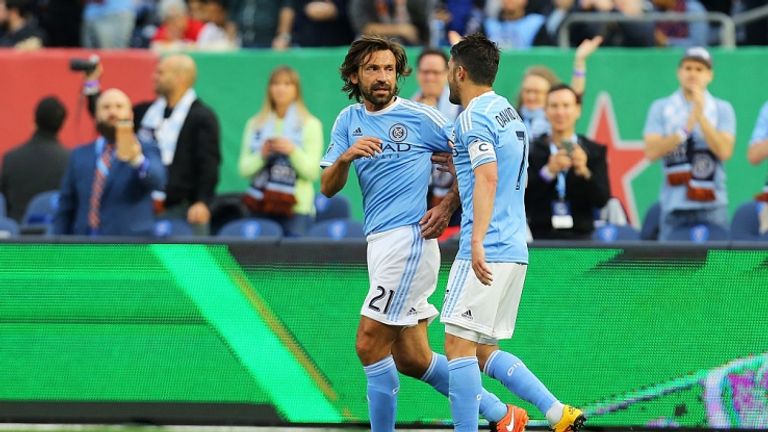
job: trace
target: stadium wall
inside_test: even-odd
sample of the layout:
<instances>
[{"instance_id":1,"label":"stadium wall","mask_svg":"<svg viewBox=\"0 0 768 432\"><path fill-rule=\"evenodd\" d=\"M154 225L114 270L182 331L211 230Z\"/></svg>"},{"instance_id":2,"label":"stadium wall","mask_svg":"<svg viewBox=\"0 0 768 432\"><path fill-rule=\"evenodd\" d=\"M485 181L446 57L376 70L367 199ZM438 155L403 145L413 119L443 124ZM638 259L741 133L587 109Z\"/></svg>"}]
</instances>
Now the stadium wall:
<instances>
[{"instance_id":1,"label":"stadium wall","mask_svg":"<svg viewBox=\"0 0 768 432\"><path fill-rule=\"evenodd\" d=\"M609 146L609 167L612 193L620 198L636 224L657 198L662 178L661 164L648 164L642 153L642 131L646 115L652 101L673 92L677 85L675 69L682 52L675 50L614 49L602 48L589 59L587 91L579 129ZM301 74L304 96L309 108L323 123L325 137L329 136L335 115L350 102L342 92L338 69L345 53L344 48L291 50L287 52L245 51L234 53L192 53L199 65L198 94L217 111L222 126L223 159L219 192L237 192L245 189L248 182L237 175L237 161L243 129L247 119L261 108L268 75L277 64L289 64ZM66 101L71 113L63 135L65 145L72 146L92 136L92 126L78 93L82 76L68 71L67 60L71 57L86 57L90 52L78 50L54 50L32 53L0 52L0 89L10 103L0 106L0 155L26 138L32 131L32 110L39 97L55 93ZM736 50L714 50L715 78L710 88L713 94L733 103L737 116L737 138L734 157L726 163L731 212L758 192L764 183L766 168L751 166L746 159L747 145L760 107L768 98L768 93L764 92L764 65L768 63L768 48L740 48ZM135 101L152 98L151 72L157 57L146 51L106 51L101 54L105 64L104 85L124 88ZM523 72L530 65L543 64L551 67L565 80L571 75L572 51L540 48L528 51L504 53L495 87L499 93L514 99ZM353 181L341 192L350 198L353 214L357 219L362 216L358 184ZM401 95L409 98L416 90L415 76L403 80ZM409 51L410 59L414 62L418 51Z\"/></svg>"},{"instance_id":2,"label":"stadium wall","mask_svg":"<svg viewBox=\"0 0 768 432\"><path fill-rule=\"evenodd\" d=\"M62 244L0 243L0 422L128 422L186 424L345 424L366 422L365 377L353 350L360 303L368 290L364 243L337 243L332 246L306 242L208 244ZM592 427L621 428L671 427L768 429L768 301L764 293L768 276L768 250L723 245L719 248L637 246L604 248L554 244L533 248L515 336L501 346L519 356L563 401L586 408ZM417 380L403 377L398 412L400 424L443 425L450 421L448 401ZM444 247L439 285L430 302L440 306L456 244ZM542 424L542 414L486 378L486 387L506 400L528 407L535 424ZM434 322L429 331L433 348L442 352L443 326Z\"/></svg>"}]
</instances>

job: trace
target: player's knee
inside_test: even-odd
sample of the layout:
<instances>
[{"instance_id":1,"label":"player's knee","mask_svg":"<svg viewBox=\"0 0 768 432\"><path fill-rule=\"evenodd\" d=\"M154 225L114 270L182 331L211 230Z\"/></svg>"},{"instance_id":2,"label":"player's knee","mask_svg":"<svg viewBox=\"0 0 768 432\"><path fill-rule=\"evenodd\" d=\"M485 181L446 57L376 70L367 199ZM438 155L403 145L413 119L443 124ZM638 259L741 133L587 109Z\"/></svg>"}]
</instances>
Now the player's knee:
<instances>
[{"instance_id":1,"label":"player's knee","mask_svg":"<svg viewBox=\"0 0 768 432\"><path fill-rule=\"evenodd\" d=\"M399 352L394 354L394 358L397 369L401 373L416 378L421 378L429 367L432 353L427 353L401 353Z\"/></svg>"}]
</instances>

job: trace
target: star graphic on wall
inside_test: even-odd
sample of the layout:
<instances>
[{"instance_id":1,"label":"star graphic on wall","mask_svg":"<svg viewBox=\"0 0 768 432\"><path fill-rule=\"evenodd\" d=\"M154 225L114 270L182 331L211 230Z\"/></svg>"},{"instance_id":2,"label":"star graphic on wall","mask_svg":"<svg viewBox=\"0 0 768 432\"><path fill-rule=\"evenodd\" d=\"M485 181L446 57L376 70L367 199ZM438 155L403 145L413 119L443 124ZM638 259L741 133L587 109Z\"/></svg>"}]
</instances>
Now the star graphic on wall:
<instances>
[{"instance_id":1,"label":"star graphic on wall","mask_svg":"<svg viewBox=\"0 0 768 432\"><path fill-rule=\"evenodd\" d=\"M645 157L643 149L644 145L643 140L621 140L610 95L606 92L601 92L597 97L596 108L593 112L588 132L588 136L595 141L608 146L608 164L609 178L612 195L620 200L628 214L631 224L639 226L640 222L632 182L650 163Z\"/></svg>"}]
</instances>

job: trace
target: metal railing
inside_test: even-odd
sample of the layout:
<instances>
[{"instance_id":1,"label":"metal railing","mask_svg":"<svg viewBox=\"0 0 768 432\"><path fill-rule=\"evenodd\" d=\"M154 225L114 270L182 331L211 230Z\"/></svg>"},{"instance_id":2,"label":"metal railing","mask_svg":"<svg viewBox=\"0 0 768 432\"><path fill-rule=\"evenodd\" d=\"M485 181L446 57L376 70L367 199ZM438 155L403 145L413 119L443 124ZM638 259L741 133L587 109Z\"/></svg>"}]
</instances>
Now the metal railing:
<instances>
[{"instance_id":1,"label":"metal railing","mask_svg":"<svg viewBox=\"0 0 768 432\"><path fill-rule=\"evenodd\" d=\"M768 4L745 12L734 15L733 21L736 26L740 26L758 20L768 17Z\"/></svg>"},{"instance_id":2,"label":"metal railing","mask_svg":"<svg viewBox=\"0 0 768 432\"><path fill-rule=\"evenodd\" d=\"M628 16L617 12L603 13L592 13L576 12L566 17L558 32L558 45L562 48L571 48L570 33L570 26L575 23L580 23L645 22L696 22L703 21L720 23L720 44L724 47L733 48L736 44L735 26L734 19L727 15L719 12L714 12L690 14L678 12L652 12L637 16ZM766 6L746 13L754 12L768 7ZM763 16L759 16L751 19L758 19Z\"/></svg>"}]
</instances>

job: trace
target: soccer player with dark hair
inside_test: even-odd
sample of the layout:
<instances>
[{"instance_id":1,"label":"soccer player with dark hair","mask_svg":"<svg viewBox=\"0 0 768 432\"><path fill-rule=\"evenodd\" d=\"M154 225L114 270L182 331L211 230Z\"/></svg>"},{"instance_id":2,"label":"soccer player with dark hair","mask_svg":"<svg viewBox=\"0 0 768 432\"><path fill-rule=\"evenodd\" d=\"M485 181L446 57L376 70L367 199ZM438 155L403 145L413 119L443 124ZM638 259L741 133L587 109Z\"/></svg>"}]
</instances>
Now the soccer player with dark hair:
<instances>
[{"instance_id":1,"label":"soccer player with dark hair","mask_svg":"<svg viewBox=\"0 0 768 432\"><path fill-rule=\"evenodd\" d=\"M492 87L498 68L500 56L498 46L483 36L475 34L452 46L448 77L451 102L463 105L465 109L456 120L453 155L463 212L459 250L450 272L441 319L446 326L446 353L448 357L450 399L455 432L478 431L478 404L482 401L481 370L519 396L533 404L544 414L555 432L578 431L585 419L581 410L560 403L518 357L498 349L499 340L511 338L513 332L528 262L524 198L527 171L528 133L520 117L507 99L496 94ZM513 409L496 427L497 431L510 430L519 424L524 414Z\"/></svg>"},{"instance_id":2,"label":"soccer player with dark hair","mask_svg":"<svg viewBox=\"0 0 768 432\"><path fill-rule=\"evenodd\" d=\"M450 152L451 124L434 108L398 97L398 80L409 73L406 55L401 45L379 37L364 37L352 44L340 69L345 93L359 102L344 109L335 120L327 153L321 162L322 167L321 192L331 197L344 187L353 163L362 191L368 249L367 255L370 288L362 307L355 349L365 369L372 432L394 432L399 381L398 372L424 381L444 395L448 395L448 364L445 356L432 352L427 339L427 324L437 316L437 309L427 301L435 289L440 263L440 256L436 237L442 233L459 201L454 189L439 205L427 211L426 198L433 153ZM481 388L482 398L479 410L489 421L499 421L513 408Z\"/></svg>"}]
</instances>

